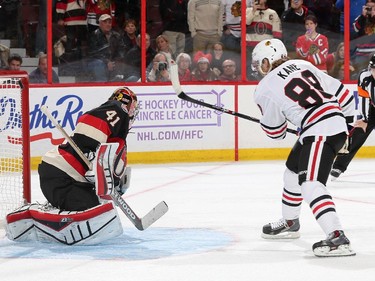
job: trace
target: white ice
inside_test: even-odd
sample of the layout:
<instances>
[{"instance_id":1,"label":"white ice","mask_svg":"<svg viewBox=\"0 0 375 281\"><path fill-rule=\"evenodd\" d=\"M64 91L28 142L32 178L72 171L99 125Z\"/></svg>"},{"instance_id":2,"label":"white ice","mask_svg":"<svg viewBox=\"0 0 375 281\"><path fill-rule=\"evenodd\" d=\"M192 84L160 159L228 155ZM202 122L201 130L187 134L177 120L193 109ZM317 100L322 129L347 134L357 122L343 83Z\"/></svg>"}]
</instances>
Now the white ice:
<instances>
[{"instance_id":1,"label":"white ice","mask_svg":"<svg viewBox=\"0 0 375 281\"><path fill-rule=\"evenodd\" d=\"M271 241L260 238L262 226L281 217L281 198L284 161L151 165L132 165L132 185L124 198L141 217L160 201L165 200L169 206L168 213L148 229L142 232L137 230L123 214L121 218L125 233L120 237L97 246L67 246L42 243L19 243L10 241L4 237L4 230L0 235L0 280L7 281L73 280L88 281L102 280L141 281L227 281L331 280L336 281L375 280L375 160L355 159L344 174L335 182L329 181L327 185L334 198L337 210L346 233L358 255L351 257L329 258L316 258L311 251L312 244L326 237L314 219L309 208L304 202L301 217L301 238L291 241ZM45 202L39 189L38 176L34 173L32 179L32 201Z\"/></svg>"}]
</instances>

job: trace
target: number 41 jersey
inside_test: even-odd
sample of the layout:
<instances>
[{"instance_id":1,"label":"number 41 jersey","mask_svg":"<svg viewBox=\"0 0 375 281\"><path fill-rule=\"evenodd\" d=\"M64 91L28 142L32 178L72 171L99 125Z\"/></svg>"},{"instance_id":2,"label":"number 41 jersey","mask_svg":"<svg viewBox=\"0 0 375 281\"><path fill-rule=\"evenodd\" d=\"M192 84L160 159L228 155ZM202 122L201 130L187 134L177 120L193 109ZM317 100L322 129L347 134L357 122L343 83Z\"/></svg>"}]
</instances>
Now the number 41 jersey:
<instances>
[{"instance_id":1,"label":"number 41 jersey","mask_svg":"<svg viewBox=\"0 0 375 281\"><path fill-rule=\"evenodd\" d=\"M119 142L118 153L126 144L126 139L129 128L129 116L125 105L119 101L110 100L106 102L98 107L91 110L79 117L76 127L71 138L82 152L86 155L89 160L95 156L96 150L101 143L108 143ZM57 147L52 149L43 156L42 160L47 163L63 171L72 178L80 182L87 182L85 175L88 169L85 163L69 143L65 142Z\"/></svg>"},{"instance_id":2,"label":"number 41 jersey","mask_svg":"<svg viewBox=\"0 0 375 281\"><path fill-rule=\"evenodd\" d=\"M282 139L286 136L287 122L288 121L300 129L300 138L302 139L307 136L329 136L337 134L341 132L347 132L347 123L353 122L353 117L355 113L355 103L353 95L340 81L326 74L308 62L303 60L289 60L279 66L266 75L260 82L257 87L254 94L254 100L261 110L262 116L260 119L260 124L262 128L269 137L275 139Z\"/></svg>"}]
</instances>

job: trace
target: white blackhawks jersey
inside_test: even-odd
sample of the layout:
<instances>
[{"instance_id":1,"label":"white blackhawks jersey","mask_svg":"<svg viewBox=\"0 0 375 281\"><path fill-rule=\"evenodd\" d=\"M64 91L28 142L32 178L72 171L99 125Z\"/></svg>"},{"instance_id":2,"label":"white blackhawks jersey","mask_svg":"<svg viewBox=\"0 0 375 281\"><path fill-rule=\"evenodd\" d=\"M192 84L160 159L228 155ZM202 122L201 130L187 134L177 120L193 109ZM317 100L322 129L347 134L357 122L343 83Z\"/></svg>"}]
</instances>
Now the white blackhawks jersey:
<instances>
[{"instance_id":1,"label":"white blackhawks jersey","mask_svg":"<svg viewBox=\"0 0 375 281\"><path fill-rule=\"evenodd\" d=\"M353 95L340 81L328 75L317 68L307 61L295 59L297 60L289 60L273 70L262 79L255 90L254 99L261 111L262 115L260 122L262 128L269 137L275 139L282 139L286 136L287 123L288 121L300 129L300 140L307 136L331 136L343 132L347 132L347 123L353 122L353 117L355 113L355 103Z\"/></svg>"}]
</instances>

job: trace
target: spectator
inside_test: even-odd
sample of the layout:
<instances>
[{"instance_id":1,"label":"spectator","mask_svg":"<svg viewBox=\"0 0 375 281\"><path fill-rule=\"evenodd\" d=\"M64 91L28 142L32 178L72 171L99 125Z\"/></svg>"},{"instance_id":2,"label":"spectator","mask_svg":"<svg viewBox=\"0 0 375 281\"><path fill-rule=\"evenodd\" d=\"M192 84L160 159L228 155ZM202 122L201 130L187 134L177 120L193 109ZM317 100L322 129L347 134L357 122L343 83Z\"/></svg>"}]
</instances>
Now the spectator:
<instances>
[{"instance_id":1,"label":"spectator","mask_svg":"<svg viewBox=\"0 0 375 281\"><path fill-rule=\"evenodd\" d=\"M89 54L91 58L88 64L89 69L92 70L95 81L107 81L115 79L117 75L122 75L124 68L125 47L120 34L112 29L112 17L107 14L102 14L99 19L99 28L90 35Z\"/></svg>"},{"instance_id":2,"label":"spectator","mask_svg":"<svg viewBox=\"0 0 375 281\"><path fill-rule=\"evenodd\" d=\"M224 44L225 48L230 54L230 56L240 63L241 47L241 1L235 0L223 0L224 10L224 29L223 34L220 41ZM247 0L249 7L251 1ZM222 66L222 62L221 60L219 70Z\"/></svg>"},{"instance_id":3,"label":"spectator","mask_svg":"<svg viewBox=\"0 0 375 281\"><path fill-rule=\"evenodd\" d=\"M256 44L261 41L265 39L269 39L274 38L281 39L282 36L281 23L280 19L276 12L267 6L267 0L260 0L254 2L253 6L246 9L246 38L247 66L247 75L249 80L253 80L256 78L251 67L251 63L252 59L251 57L252 51Z\"/></svg>"},{"instance_id":4,"label":"spectator","mask_svg":"<svg viewBox=\"0 0 375 281\"><path fill-rule=\"evenodd\" d=\"M46 48L47 40L46 36L47 30L47 0L39 0L39 7L38 22L36 31L35 46L35 54L38 54L42 52L44 53L48 50ZM56 4L57 0L53 0L52 3L52 10L55 11L56 9Z\"/></svg>"},{"instance_id":5,"label":"spectator","mask_svg":"<svg viewBox=\"0 0 375 281\"><path fill-rule=\"evenodd\" d=\"M65 27L65 33L67 40L66 39L64 58L62 59L68 62L76 60L86 56L87 54L87 23L85 5L85 0L57 0L56 7L57 17L57 21L58 25Z\"/></svg>"},{"instance_id":6,"label":"spectator","mask_svg":"<svg viewBox=\"0 0 375 281\"><path fill-rule=\"evenodd\" d=\"M319 69L327 73L326 60L329 48L328 45L328 39L323 35L316 32L317 23L317 19L314 15L310 15L306 17L305 22L306 34L302 35L297 38L296 49L297 55L301 58L306 60L310 62L314 65Z\"/></svg>"},{"instance_id":7,"label":"spectator","mask_svg":"<svg viewBox=\"0 0 375 281\"><path fill-rule=\"evenodd\" d=\"M218 80L218 73L214 73L216 72L210 68L210 62L212 58L211 54L205 54L202 52L198 51L194 57L194 60L196 64L196 68L192 71L192 81L214 81Z\"/></svg>"},{"instance_id":8,"label":"spectator","mask_svg":"<svg viewBox=\"0 0 375 281\"><path fill-rule=\"evenodd\" d=\"M90 34L94 32L95 30L99 28L100 23L99 19L101 15L107 14L111 16L113 20L112 21L112 27L115 28L117 27L117 22L115 21L116 9L116 5L114 0L86 0L87 21L87 25L89 33Z\"/></svg>"},{"instance_id":9,"label":"spectator","mask_svg":"<svg viewBox=\"0 0 375 281\"><path fill-rule=\"evenodd\" d=\"M204 1L198 0L190 0L188 3L188 23L190 32L193 39L193 52L195 53L201 51L205 52L211 50L214 43L219 42L222 35L223 25L223 5L221 0Z\"/></svg>"},{"instance_id":10,"label":"spectator","mask_svg":"<svg viewBox=\"0 0 375 281\"><path fill-rule=\"evenodd\" d=\"M343 81L345 77L344 78L345 68L345 64L343 60L339 60L335 62L331 71L329 74L333 77L341 81ZM354 73L355 69L350 60L349 68L350 74L349 79L351 80L355 80Z\"/></svg>"},{"instance_id":11,"label":"spectator","mask_svg":"<svg viewBox=\"0 0 375 281\"><path fill-rule=\"evenodd\" d=\"M150 43L152 48L156 50L156 45L155 38L163 32L163 23L161 15L160 6L160 0L147 0L146 3L146 13L147 17L146 28L147 32L150 36Z\"/></svg>"},{"instance_id":12,"label":"spectator","mask_svg":"<svg viewBox=\"0 0 375 281\"><path fill-rule=\"evenodd\" d=\"M365 5L362 8L361 14L356 18L353 24L354 31L357 33L359 37L365 35L371 35L375 33L375 0L367 0Z\"/></svg>"},{"instance_id":13,"label":"spectator","mask_svg":"<svg viewBox=\"0 0 375 281\"><path fill-rule=\"evenodd\" d=\"M10 48L2 44L0 44L0 69L9 67L8 66L8 61L10 54Z\"/></svg>"},{"instance_id":14,"label":"spectator","mask_svg":"<svg viewBox=\"0 0 375 281\"><path fill-rule=\"evenodd\" d=\"M369 59L370 59L375 47L375 0L367 0L365 6L362 7L361 13L355 20L353 24L354 31L357 33L357 38L351 42L351 49L350 51L352 58L353 63L356 69L361 69L365 68L368 64Z\"/></svg>"},{"instance_id":15,"label":"spectator","mask_svg":"<svg viewBox=\"0 0 375 281\"><path fill-rule=\"evenodd\" d=\"M125 49L126 54L129 50L135 46L136 46L137 31L137 27L136 22L134 19L129 19L125 21L124 26L122 32L122 36L125 48Z\"/></svg>"},{"instance_id":16,"label":"spectator","mask_svg":"<svg viewBox=\"0 0 375 281\"><path fill-rule=\"evenodd\" d=\"M219 80L222 81L238 81L242 78L241 77L236 75L236 65L235 61L231 59L228 59L224 61L222 66L223 70L223 73L219 76Z\"/></svg>"},{"instance_id":17,"label":"spectator","mask_svg":"<svg viewBox=\"0 0 375 281\"><path fill-rule=\"evenodd\" d=\"M296 55L292 55L295 51L296 40L299 34L305 33L305 20L308 15L314 15L314 13L308 9L304 4L303 0L290 0L290 8L284 12L281 18L282 23L283 35L283 41L288 51L289 57L293 58Z\"/></svg>"},{"instance_id":18,"label":"spectator","mask_svg":"<svg viewBox=\"0 0 375 281\"><path fill-rule=\"evenodd\" d=\"M5 29L3 34L4 38L13 39L18 39L23 40L23 38L18 38L22 36L21 30L17 27L19 27L18 14L19 16L19 8L20 4L19 1L1 1L0 4L0 9L2 13L0 22L1 21L5 23ZM19 44L20 47L23 44Z\"/></svg>"},{"instance_id":19,"label":"spectator","mask_svg":"<svg viewBox=\"0 0 375 281\"><path fill-rule=\"evenodd\" d=\"M332 13L334 5L334 1L332 0L305 0L304 2L306 7L311 11L312 11L317 18L317 21L319 25L321 30L328 31L332 30L332 21L333 15Z\"/></svg>"},{"instance_id":20,"label":"spectator","mask_svg":"<svg viewBox=\"0 0 375 281\"><path fill-rule=\"evenodd\" d=\"M157 36L156 40L155 40L157 48L156 49L157 52L162 52L166 55L167 55L169 59L173 59L176 57L174 57L172 49L170 47L168 37L164 35L161 35Z\"/></svg>"},{"instance_id":21,"label":"spectator","mask_svg":"<svg viewBox=\"0 0 375 281\"><path fill-rule=\"evenodd\" d=\"M186 53L181 53L177 56L176 61L178 68L179 81L191 81L192 77L191 78L191 73L190 69L191 65L191 56Z\"/></svg>"},{"instance_id":22,"label":"spectator","mask_svg":"<svg viewBox=\"0 0 375 281\"><path fill-rule=\"evenodd\" d=\"M12 53L8 59L8 70L15 70L17 71L21 69L22 61L23 63L22 57L18 54L14 53L13 55Z\"/></svg>"},{"instance_id":23,"label":"spectator","mask_svg":"<svg viewBox=\"0 0 375 281\"><path fill-rule=\"evenodd\" d=\"M169 66L167 58L167 56L164 52L160 52L155 55L153 62L148 68L149 70L147 76L147 81L152 82L163 82L170 81L170 77Z\"/></svg>"},{"instance_id":24,"label":"spectator","mask_svg":"<svg viewBox=\"0 0 375 281\"><path fill-rule=\"evenodd\" d=\"M140 22L140 20L141 0L125 0L127 1L121 0L115 0L116 8L116 20L118 25L120 26L124 26L125 22L130 19L134 19L136 23Z\"/></svg>"},{"instance_id":25,"label":"spectator","mask_svg":"<svg viewBox=\"0 0 375 281\"><path fill-rule=\"evenodd\" d=\"M222 65L224 61L225 60L229 58L228 54L227 54L223 43L219 42L218 42L213 45L213 49L211 53L212 57L211 64L211 68L216 71L219 74L223 73L223 69Z\"/></svg>"},{"instance_id":26,"label":"spectator","mask_svg":"<svg viewBox=\"0 0 375 281\"><path fill-rule=\"evenodd\" d=\"M141 49L141 34L139 34L136 41L137 45L130 49L127 54L125 60L126 64L125 75L127 82L134 82L138 81L141 77L141 64L142 60ZM148 66L152 61L156 54L156 52L150 45L150 35L146 33L146 38L145 42L146 48L146 66Z\"/></svg>"},{"instance_id":27,"label":"spectator","mask_svg":"<svg viewBox=\"0 0 375 281\"><path fill-rule=\"evenodd\" d=\"M340 80L344 79L345 62L344 64L344 44L345 43L341 42L334 53L328 54L326 64L327 64L328 74ZM356 80L355 69L351 60L349 63L349 70L350 74L349 79L352 80Z\"/></svg>"},{"instance_id":28,"label":"spectator","mask_svg":"<svg viewBox=\"0 0 375 281\"><path fill-rule=\"evenodd\" d=\"M170 47L175 58L179 54L185 51L185 45L186 35L189 31L189 27L187 23L187 10L188 0L181 0L177 1L173 0L160 0L160 12L163 22L163 27L164 31L163 33L169 40Z\"/></svg>"},{"instance_id":29,"label":"spectator","mask_svg":"<svg viewBox=\"0 0 375 281\"><path fill-rule=\"evenodd\" d=\"M337 63L339 61L343 61L344 59L344 42L341 42L338 46L335 52L328 54L326 60L327 70L329 74L330 74L336 62Z\"/></svg>"},{"instance_id":30,"label":"spectator","mask_svg":"<svg viewBox=\"0 0 375 281\"><path fill-rule=\"evenodd\" d=\"M366 4L366 0L358 0L356 1L351 1L350 4L350 37L353 41L358 35L354 30L353 22L354 23L356 18L362 13L363 6ZM344 34L344 4L345 0L337 0L335 4L336 8L340 10L340 32Z\"/></svg>"},{"instance_id":31,"label":"spectator","mask_svg":"<svg viewBox=\"0 0 375 281\"><path fill-rule=\"evenodd\" d=\"M267 0L267 3L268 7L276 11L279 17L281 18L284 11L286 11L288 8L288 0Z\"/></svg>"},{"instance_id":32,"label":"spectator","mask_svg":"<svg viewBox=\"0 0 375 281\"><path fill-rule=\"evenodd\" d=\"M36 83L40 84L44 83L48 83L47 77L48 69L47 59L47 54L42 54L39 56L39 60L38 67L30 73L29 78L30 83ZM59 78L56 72L52 69L52 82L55 83L60 83Z\"/></svg>"}]
</instances>

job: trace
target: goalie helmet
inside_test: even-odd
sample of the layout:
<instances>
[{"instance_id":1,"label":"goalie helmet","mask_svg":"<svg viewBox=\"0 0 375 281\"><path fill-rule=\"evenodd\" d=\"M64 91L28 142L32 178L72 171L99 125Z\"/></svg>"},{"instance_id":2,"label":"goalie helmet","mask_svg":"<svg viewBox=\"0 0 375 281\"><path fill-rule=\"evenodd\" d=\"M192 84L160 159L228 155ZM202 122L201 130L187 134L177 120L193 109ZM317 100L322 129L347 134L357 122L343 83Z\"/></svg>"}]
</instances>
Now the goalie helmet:
<instances>
[{"instance_id":1,"label":"goalie helmet","mask_svg":"<svg viewBox=\"0 0 375 281\"><path fill-rule=\"evenodd\" d=\"M287 57L287 51L285 46L281 40L277 39L267 39L258 43L255 47L252 53L252 66L254 70L258 72L263 76L269 73L272 68L272 64L276 61Z\"/></svg>"},{"instance_id":2,"label":"goalie helmet","mask_svg":"<svg viewBox=\"0 0 375 281\"><path fill-rule=\"evenodd\" d=\"M138 106L137 98L136 94L127 87L120 87L114 91L109 100L116 100L121 102L126 105L131 123L133 123L139 111Z\"/></svg>"}]
</instances>

